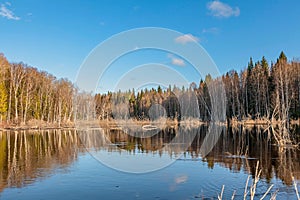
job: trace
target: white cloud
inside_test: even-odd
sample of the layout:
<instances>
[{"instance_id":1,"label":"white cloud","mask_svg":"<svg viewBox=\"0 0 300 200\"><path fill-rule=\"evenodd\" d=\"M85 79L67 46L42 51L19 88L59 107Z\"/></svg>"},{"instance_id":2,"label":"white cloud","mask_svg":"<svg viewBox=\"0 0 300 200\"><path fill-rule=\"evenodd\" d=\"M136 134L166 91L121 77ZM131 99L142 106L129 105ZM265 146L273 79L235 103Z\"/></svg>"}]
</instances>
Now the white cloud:
<instances>
[{"instance_id":1,"label":"white cloud","mask_svg":"<svg viewBox=\"0 0 300 200\"><path fill-rule=\"evenodd\" d=\"M174 55L170 54L168 54L168 58L172 59L171 60L171 62L173 65L180 66L182 67L186 65L184 60L176 57Z\"/></svg>"},{"instance_id":2,"label":"white cloud","mask_svg":"<svg viewBox=\"0 0 300 200\"><path fill-rule=\"evenodd\" d=\"M181 36L180 36L176 38L175 37L175 41L176 43L185 44L189 42L198 42L199 40L200 39L196 37L191 34L186 34Z\"/></svg>"},{"instance_id":3,"label":"white cloud","mask_svg":"<svg viewBox=\"0 0 300 200\"><path fill-rule=\"evenodd\" d=\"M218 34L220 31L218 28L214 27L210 28L204 29L203 28L202 33L209 33L214 34Z\"/></svg>"},{"instance_id":4,"label":"white cloud","mask_svg":"<svg viewBox=\"0 0 300 200\"><path fill-rule=\"evenodd\" d=\"M179 58L172 58L172 64L174 65L181 66L185 66L185 64L184 60L183 60Z\"/></svg>"},{"instance_id":5,"label":"white cloud","mask_svg":"<svg viewBox=\"0 0 300 200\"><path fill-rule=\"evenodd\" d=\"M135 46L133 50L135 51L141 49L137 46Z\"/></svg>"},{"instance_id":6,"label":"white cloud","mask_svg":"<svg viewBox=\"0 0 300 200\"><path fill-rule=\"evenodd\" d=\"M210 1L207 5L207 8L210 12L211 15L216 17L223 18L227 18L233 16L239 16L240 14L240 9L237 7L233 8L227 4L221 2L221 1L216 0L211 2Z\"/></svg>"},{"instance_id":7,"label":"white cloud","mask_svg":"<svg viewBox=\"0 0 300 200\"><path fill-rule=\"evenodd\" d=\"M20 20L20 17L16 16L9 8L6 7L11 5L10 4L9 2L6 2L6 6L5 4L1 4L0 11L0 16L1 16L8 19L13 20Z\"/></svg>"}]
</instances>

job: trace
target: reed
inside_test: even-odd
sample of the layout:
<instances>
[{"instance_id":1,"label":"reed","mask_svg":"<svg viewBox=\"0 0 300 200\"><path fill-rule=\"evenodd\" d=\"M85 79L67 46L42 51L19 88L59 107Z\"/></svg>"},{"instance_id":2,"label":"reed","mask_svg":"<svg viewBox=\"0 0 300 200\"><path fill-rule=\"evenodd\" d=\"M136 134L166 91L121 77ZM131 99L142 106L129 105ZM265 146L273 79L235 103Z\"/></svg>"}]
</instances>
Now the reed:
<instances>
[{"instance_id":1,"label":"reed","mask_svg":"<svg viewBox=\"0 0 300 200\"><path fill-rule=\"evenodd\" d=\"M299 192L298 191L297 184L294 178L294 176L292 176L293 183L297 197L298 200L300 200Z\"/></svg>"},{"instance_id":2,"label":"reed","mask_svg":"<svg viewBox=\"0 0 300 200\"><path fill-rule=\"evenodd\" d=\"M255 176L249 189L248 191L248 188L250 177L249 175L246 181L244 193L244 198L242 199L246 200L249 195L251 200L254 200L257 186L258 181L259 183L261 172L262 172L260 168L259 170L259 162L258 160L256 167ZM261 200L265 199L265 198L270 192L274 185L272 184L267 190L264 194L260 199ZM218 196L218 200L222 200L223 195L225 186L223 184L221 192ZM277 192L276 190L271 196L270 200L276 200ZM236 190L235 189L232 195L231 200L234 200L236 192ZM295 185L295 187L297 191L297 187ZM299 200L299 196L298 199ZM298 195L298 192L297 193Z\"/></svg>"}]
</instances>

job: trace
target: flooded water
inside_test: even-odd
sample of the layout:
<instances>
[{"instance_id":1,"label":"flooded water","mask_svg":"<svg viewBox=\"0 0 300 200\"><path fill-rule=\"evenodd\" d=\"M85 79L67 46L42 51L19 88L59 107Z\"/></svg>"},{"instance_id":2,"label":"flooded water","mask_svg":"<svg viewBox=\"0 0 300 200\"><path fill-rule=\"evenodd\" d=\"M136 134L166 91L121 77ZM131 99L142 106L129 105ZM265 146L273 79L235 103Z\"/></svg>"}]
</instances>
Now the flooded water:
<instances>
[{"instance_id":1,"label":"flooded water","mask_svg":"<svg viewBox=\"0 0 300 200\"><path fill-rule=\"evenodd\" d=\"M235 190L235 199L243 199L246 181L250 174L250 186L255 173L257 160L262 170L261 178L257 185L256 194L256 199L260 199L270 186L274 185L266 199L270 199L271 195L277 191L277 199L297 199L291 176L294 176L300 192L300 152L293 148L280 149L274 143L271 134L258 127L222 128L221 134L212 150L203 158L201 154L201 149L208 129L205 125L197 128L191 128L185 131L192 136L192 144L185 150L181 148L165 148L176 136L178 129L166 129L148 137L141 138L117 129L104 129L84 131L63 130L0 132L0 199L138 199L216 199L224 184L224 199L230 199ZM154 166L156 170L148 173L128 173L117 170L135 169L139 164L148 168ZM160 168L155 164L161 162L169 164ZM294 133L300 131L295 129Z\"/></svg>"}]
</instances>

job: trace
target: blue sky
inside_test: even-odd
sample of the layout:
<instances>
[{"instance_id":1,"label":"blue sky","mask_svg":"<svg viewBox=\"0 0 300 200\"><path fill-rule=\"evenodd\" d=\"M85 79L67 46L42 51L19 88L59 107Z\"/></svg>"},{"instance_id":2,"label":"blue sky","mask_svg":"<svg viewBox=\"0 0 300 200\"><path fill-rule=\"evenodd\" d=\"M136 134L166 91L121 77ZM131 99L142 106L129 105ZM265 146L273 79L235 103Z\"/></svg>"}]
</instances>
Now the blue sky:
<instances>
[{"instance_id":1,"label":"blue sky","mask_svg":"<svg viewBox=\"0 0 300 200\"><path fill-rule=\"evenodd\" d=\"M0 0L0 50L10 61L17 62L21 61L38 68L49 72L58 77L66 77L73 81L81 64L92 49L109 37L120 32L135 28L146 27L161 27L175 30L187 34L196 39L206 50L215 62L222 73L232 69L239 70L246 66L250 56L256 61L264 55L269 61L276 60L282 50L286 53L289 59L300 58L300 11L300 0L274 0L270 1L256 0L247 1L229 0L214 1L194 0L175 0L157 1L135 0L67 1L56 0L48 1L25 0L19 1L6 1ZM158 58L162 63L170 61L173 65L183 65L182 61L171 55L165 55Z\"/></svg>"}]
</instances>

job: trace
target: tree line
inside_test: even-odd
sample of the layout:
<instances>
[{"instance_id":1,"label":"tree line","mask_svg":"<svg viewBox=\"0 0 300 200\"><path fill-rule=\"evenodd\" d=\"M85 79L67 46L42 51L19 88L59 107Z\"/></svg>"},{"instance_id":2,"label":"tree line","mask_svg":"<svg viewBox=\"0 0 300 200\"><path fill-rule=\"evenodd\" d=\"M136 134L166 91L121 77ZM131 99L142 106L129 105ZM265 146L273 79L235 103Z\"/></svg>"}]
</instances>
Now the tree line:
<instances>
[{"instance_id":1,"label":"tree line","mask_svg":"<svg viewBox=\"0 0 300 200\"><path fill-rule=\"evenodd\" d=\"M285 54L282 51L276 62L269 65L265 57L254 63L251 57L247 67L239 72L232 70L228 72L221 77L226 94L226 117L229 119L236 118L237 120L248 119L274 119L287 122L291 119L298 119L300 116L300 62L295 60L289 63ZM136 92L134 90L122 93L121 91L116 93L98 94L95 96L96 104L96 113L99 119L113 118L114 114L111 103L118 104L119 110L118 116L131 117L138 119L150 119L149 110L153 104L160 104L165 108L167 117L173 119L179 119L184 115L180 107L185 102L190 102L190 95L193 91L197 100L200 121L209 121L211 118L211 111L212 109L211 96L209 88L213 88L214 84L218 84L218 81L214 81L210 75L207 75L204 80L200 80L199 84L193 83L187 88L179 88L175 86L162 90L160 86L158 88L146 89ZM123 105L125 109L129 106L129 110L122 114L121 103L129 102Z\"/></svg>"},{"instance_id":2,"label":"tree line","mask_svg":"<svg viewBox=\"0 0 300 200\"><path fill-rule=\"evenodd\" d=\"M300 117L300 65L299 61L288 62L287 58L282 51L276 63L269 65L264 56L261 61L258 61L254 64L251 58L246 69L239 74L235 71L231 71L222 77L226 89L227 103L227 115L229 118L236 117L239 119L249 117L256 119L259 118L273 118L287 121L291 118L296 119Z\"/></svg>"},{"instance_id":3,"label":"tree line","mask_svg":"<svg viewBox=\"0 0 300 200\"><path fill-rule=\"evenodd\" d=\"M29 66L23 63L9 63L2 53L0 55L0 120L2 123L15 124L15 125L24 124L32 120L38 120L50 123L56 123L59 125L63 122L65 122L73 120L73 106L72 97L74 93L74 87L72 83L66 79L59 79L48 73Z\"/></svg>"},{"instance_id":4,"label":"tree line","mask_svg":"<svg viewBox=\"0 0 300 200\"><path fill-rule=\"evenodd\" d=\"M208 74L204 80L200 80L199 84L193 83L187 88L174 86L163 90L161 87L137 91L131 90L127 91L109 92L105 94L95 94L95 95L79 93L76 87L66 79L59 79L48 73L29 66L23 63L9 63L2 53L0 56L0 119L2 123L17 124L25 124L33 119L58 124L73 121L79 118L89 119L89 113L100 120L109 120L117 116L122 119L133 118L139 120L144 120L162 116L175 120L180 120L185 116L195 116L203 121L209 121L212 117L212 101L217 101L211 97L211 87L219 83ZM265 57L254 63L251 57L247 67L239 72L232 70L217 79L222 80L226 95L226 118L231 119L274 119L287 122L291 119L300 119L300 62L296 60L288 61L286 56L282 51L276 62L269 65ZM190 105L183 105L187 102L195 102Z\"/></svg>"}]
</instances>

